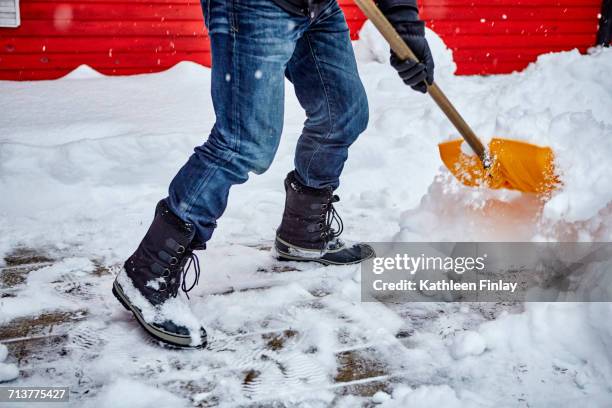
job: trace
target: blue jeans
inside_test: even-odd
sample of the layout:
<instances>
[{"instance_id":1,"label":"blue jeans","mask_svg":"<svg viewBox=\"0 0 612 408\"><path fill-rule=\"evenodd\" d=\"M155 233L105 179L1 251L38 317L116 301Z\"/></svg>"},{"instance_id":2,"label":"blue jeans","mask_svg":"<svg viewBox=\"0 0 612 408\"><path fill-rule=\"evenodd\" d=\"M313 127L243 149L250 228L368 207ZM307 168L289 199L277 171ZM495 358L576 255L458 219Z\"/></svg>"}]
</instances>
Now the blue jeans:
<instances>
[{"instance_id":1,"label":"blue jeans","mask_svg":"<svg viewBox=\"0 0 612 408\"><path fill-rule=\"evenodd\" d=\"M204 15L211 42L212 62L212 100L217 119L206 142L198 147L170 184L168 204L177 216L196 225L198 241L205 242L211 237L217 220L225 210L230 186L247 181L249 172L260 174L269 168L279 145L284 115L284 77L293 83L297 97L307 116L295 153L295 168L299 181L312 188L336 187L350 146L367 126L368 110L366 95L359 77L346 21L337 3L333 0L315 19L286 12L271 0L203 0Z\"/></svg>"}]
</instances>

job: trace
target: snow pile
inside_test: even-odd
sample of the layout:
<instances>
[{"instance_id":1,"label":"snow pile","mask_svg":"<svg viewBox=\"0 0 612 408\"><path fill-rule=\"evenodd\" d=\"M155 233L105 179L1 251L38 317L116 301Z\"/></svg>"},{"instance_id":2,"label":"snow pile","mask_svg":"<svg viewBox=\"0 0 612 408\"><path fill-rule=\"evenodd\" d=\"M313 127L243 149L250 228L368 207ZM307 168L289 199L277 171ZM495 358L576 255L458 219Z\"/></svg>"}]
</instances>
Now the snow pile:
<instances>
[{"instance_id":1,"label":"snow pile","mask_svg":"<svg viewBox=\"0 0 612 408\"><path fill-rule=\"evenodd\" d=\"M5 345L0 343L0 383L16 379L19 375L19 370L15 364L6 363L4 362L8 356L8 350Z\"/></svg>"},{"instance_id":2,"label":"snow pile","mask_svg":"<svg viewBox=\"0 0 612 408\"><path fill-rule=\"evenodd\" d=\"M612 192L606 176L612 173L612 162L608 159L612 151L612 124L607 107L612 103L612 95L605 90L612 88L612 78L604 73L612 69L612 53L605 48L586 56L574 51L543 56L522 73L488 78L463 78L438 75L437 80L484 141L496 136L519 139L554 148L557 168L564 185L546 202L540 202L513 192L493 192L464 187L446 177L445 169L440 175L442 186L433 183L420 212L402 221L402 225L418 223L421 216L436 211L435 217L447 224L453 221L443 216L465 207L475 219L461 225L477 223L478 213L486 213L486 218L504 219L494 214L493 206L512 211L527 205L522 214L513 214L519 217L518 228L508 235L517 234L516 239L579 240L608 240L612 233L609 224ZM438 142L457 134L441 115L437 115L438 129L432 128L432 119L427 113L432 102L422 101L426 106L425 115L409 118L407 110L394 110L393 114L375 121L375 125L386 132L406 131L399 125L409 120L414 133L420 128L432 139ZM491 238L476 227L464 238L469 239ZM439 47L432 47L436 60L442 60L451 53ZM380 79L377 87L385 89L387 79ZM447 231L439 221L439 227L429 229ZM523 227L527 224L535 226L528 231Z\"/></svg>"},{"instance_id":3,"label":"snow pile","mask_svg":"<svg viewBox=\"0 0 612 408\"><path fill-rule=\"evenodd\" d=\"M523 72L495 77L453 77L455 66L452 53L434 33L428 30L428 37L436 63L436 80L485 143L495 136L528 141L535 144L552 147L563 186L546 202L537 202L517 193L481 191L461 186L446 177L446 170L441 170L442 186L432 184L421 210L403 220L402 225L409 229L402 240L415 238L413 223L421 224L420 219L433 217L442 220L433 230L448 232L444 226L457 221L444 216L458 208L461 213L467 206L468 214L468 235L462 238L476 240L493 238L477 227L472 230L469 226L478 222L478 213L486 213L485 218L498 220L506 217L494 215L493 206L511 210L524 207L523 214L512 214L519 217L519 228L509 232L507 240L516 234L515 240L609 240L612 234L609 222L611 210L612 192L607 179L612 172L612 162L608 159L612 153L612 122L610 115L612 79L607 73L612 69L612 52L608 49L594 49L589 56L574 51L543 55ZM374 127L393 138L392 133L404 133L409 129L414 139L420 134L427 138L428 153L441 141L459 136L434 104L425 97L418 98L421 106L414 106L415 96L407 93L405 98L387 68L388 45L369 21L364 27L362 38L356 45L356 52L362 62L360 69L364 72L374 116ZM438 170L432 172L429 165L411 177L411 182L430 173L429 184ZM424 149L415 139L410 161ZM422 161L440 161L433 155L428 154ZM388 95L387 100L377 99L377 94ZM421 229L417 233L422 236L429 233ZM431 239L449 239L448 235ZM535 225L527 230L525 224ZM389 105L397 107L386 110ZM485 220L485 231L489 228Z\"/></svg>"},{"instance_id":4,"label":"snow pile","mask_svg":"<svg viewBox=\"0 0 612 408\"><path fill-rule=\"evenodd\" d=\"M103 77L104 75L92 68L87 65L81 65L73 70L61 78L63 79L75 79L73 80L82 79L93 79Z\"/></svg>"},{"instance_id":5,"label":"snow pile","mask_svg":"<svg viewBox=\"0 0 612 408\"><path fill-rule=\"evenodd\" d=\"M524 139L543 145L550 145L555 152L557 165L564 185L544 207L544 217L551 221L575 222L592 220L612 202L612 190L607 179L612 172L612 163L609 159L612 148L612 122L609 108L612 96L608 90L612 87L612 80L608 73L612 67L612 56L609 50L595 49L591 55L585 56L573 51L542 56L524 72L513 76L511 81L502 87L497 95L497 104L502 112L498 114L494 133L513 138Z\"/></svg>"},{"instance_id":6,"label":"snow pile","mask_svg":"<svg viewBox=\"0 0 612 408\"><path fill-rule=\"evenodd\" d=\"M389 63L390 54L389 45L371 22L368 19L363 26L359 33L359 41L354 43L355 55L360 62L375 62L385 64ZM457 68L452 56L452 52L435 32L426 27L425 34L435 60L436 79L439 75L445 77L453 74Z\"/></svg>"}]
</instances>

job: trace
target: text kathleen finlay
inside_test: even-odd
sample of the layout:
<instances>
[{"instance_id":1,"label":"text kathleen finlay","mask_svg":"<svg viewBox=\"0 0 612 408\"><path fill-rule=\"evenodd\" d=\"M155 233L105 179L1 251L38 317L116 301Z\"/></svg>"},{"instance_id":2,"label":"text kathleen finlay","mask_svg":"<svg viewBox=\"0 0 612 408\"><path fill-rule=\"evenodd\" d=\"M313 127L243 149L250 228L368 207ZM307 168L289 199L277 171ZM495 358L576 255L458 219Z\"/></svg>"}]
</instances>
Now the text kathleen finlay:
<instances>
[{"instance_id":1,"label":"text kathleen finlay","mask_svg":"<svg viewBox=\"0 0 612 408\"><path fill-rule=\"evenodd\" d=\"M511 282L505 282L501 280L495 281L487 279L482 279L477 282L458 282L451 280L435 280L423 279L418 281L402 280L395 282L385 282L381 280L374 280L372 286L375 291L420 291L424 292L429 291L504 291L514 293L519 283Z\"/></svg>"}]
</instances>

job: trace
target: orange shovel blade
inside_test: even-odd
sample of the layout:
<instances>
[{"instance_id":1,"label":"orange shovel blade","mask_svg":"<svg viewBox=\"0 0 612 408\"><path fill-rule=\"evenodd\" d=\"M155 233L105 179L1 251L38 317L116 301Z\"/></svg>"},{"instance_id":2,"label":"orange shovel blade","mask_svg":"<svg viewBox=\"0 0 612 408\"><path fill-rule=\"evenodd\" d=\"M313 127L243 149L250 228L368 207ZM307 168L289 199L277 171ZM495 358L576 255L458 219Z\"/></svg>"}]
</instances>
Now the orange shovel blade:
<instances>
[{"instance_id":1,"label":"orange shovel blade","mask_svg":"<svg viewBox=\"0 0 612 408\"><path fill-rule=\"evenodd\" d=\"M468 186L485 186L495 189L503 188L532 193L545 193L553 190L561 183L555 173L553 151L548 147L542 147L520 141L505 139L493 138L488 146L492 162L491 168L485 170L478 156L467 155L461 151L462 140L455 140L439 144L440 156L445 165L458 180Z\"/></svg>"}]
</instances>

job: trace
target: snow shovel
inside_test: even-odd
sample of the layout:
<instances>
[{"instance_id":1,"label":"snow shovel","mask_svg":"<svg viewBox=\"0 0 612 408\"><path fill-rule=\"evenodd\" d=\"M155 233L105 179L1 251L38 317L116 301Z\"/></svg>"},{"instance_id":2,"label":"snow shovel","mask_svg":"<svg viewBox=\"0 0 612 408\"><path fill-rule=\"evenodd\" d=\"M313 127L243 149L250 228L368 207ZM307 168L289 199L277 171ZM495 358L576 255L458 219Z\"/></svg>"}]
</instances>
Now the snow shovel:
<instances>
[{"instance_id":1,"label":"snow shovel","mask_svg":"<svg viewBox=\"0 0 612 408\"><path fill-rule=\"evenodd\" d=\"M465 154L461 149L462 140L455 140L439 144L440 156L445 165L458 180L468 186L484 186L496 189L502 188L531 193L546 193L555 189L561 183L555 173L553 151L548 147L541 147L521 141L497 138L491 140L487 149L464 120L439 87L434 83L427 87L428 93L452 123L476 155ZM418 59L372 0L355 0L356 3L383 36L400 59Z\"/></svg>"}]
</instances>

